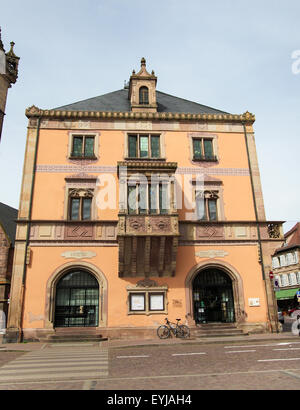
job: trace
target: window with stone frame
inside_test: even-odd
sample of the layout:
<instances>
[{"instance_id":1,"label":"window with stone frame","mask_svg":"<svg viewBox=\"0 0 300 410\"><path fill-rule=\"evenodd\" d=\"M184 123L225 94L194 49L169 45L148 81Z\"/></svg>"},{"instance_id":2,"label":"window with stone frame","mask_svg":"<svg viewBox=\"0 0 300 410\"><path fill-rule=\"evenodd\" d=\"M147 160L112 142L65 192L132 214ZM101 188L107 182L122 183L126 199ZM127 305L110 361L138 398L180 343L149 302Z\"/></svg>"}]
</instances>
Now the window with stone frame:
<instances>
[{"instance_id":1,"label":"window with stone frame","mask_svg":"<svg viewBox=\"0 0 300 410\"><path fill-rule=\"evenodd\" d=\"M147 87L143 86L139 88L139 104L142 105L148 105L149 103L149 91Z\"/></svg>"},{"instance_id":2,"label":"window with stone frame","mask_svg":"<svg viewBox=\"0 0 300 410\"><path fill-rule=\"evenodd\" d=\"M73 134L72 139L71 158L95 158L95 136L91 135L74 135Z\"/></svg>"},{"instance_id":3,"label":"window with stone frame","mask_svg":"<svg viewBox=\"0 0 300 410\"><path fill-rule=\"evenodd\" d=\"M134 184L132 183L127 185L127 194L128 214L168 214L171 208L170 189L170 183L166 182L148 183L144 183L138 182Z\"/></svg>"},{"instance_id":4,"label":"window with stone frame","mask_svg":"<svg viewBox=\"0 0 300 410\"><path fill-rule=\"evenodd\" d=\"M87 221L92 219L92 212L93 194L93 190L89 189L70 189L68 199L68 219L72 221Z\"/></svg>"},{"instance_id":5,"label":"window with stone frame","mask_svg":"<svg viewBox=\"0 0 300 410\"><path fill-rule=\"evenodd\" d=\"M216 155L214 151L213 139L204 137L202 138L198 137L194 137L192 138L193 148L193 160L196 161L216 161L217 159Z\"/></svg>"},{"instance_id":6,"label":"window with stone frame","mask_svg":"<svg viewBox=\"0 0 300 410\"><path fill-rule=\"evenodd\" d=\"M167 287L163 286L157 286L153 287L133 287L128 290L128 314L144 314L148 315L158 313L167 313Z\"/></svg>"},{"instance_id":7,"label":"window with stone frame","mask_svg":"<svg viewBox=\"0 0 300 410\"><path fill-rule=\"evenodd\" d=\"M151 159L157 159L161 157L161 146L160 135L156 134L147 134L144 133L140 134L128 134L128 158Z\"/></svg>"},{"instance_id":8,"label":"window with stone frame","mask_svg":"<svg viewBox=\"0 0 300 410\"><path fill-rule=\"evenodd\" d=\"M206 221L218 221L218 205L217 203L219 199L218 191L196 191L195 200L196 198L196 212L197 220Z\"/></svg>"}]
</instances>

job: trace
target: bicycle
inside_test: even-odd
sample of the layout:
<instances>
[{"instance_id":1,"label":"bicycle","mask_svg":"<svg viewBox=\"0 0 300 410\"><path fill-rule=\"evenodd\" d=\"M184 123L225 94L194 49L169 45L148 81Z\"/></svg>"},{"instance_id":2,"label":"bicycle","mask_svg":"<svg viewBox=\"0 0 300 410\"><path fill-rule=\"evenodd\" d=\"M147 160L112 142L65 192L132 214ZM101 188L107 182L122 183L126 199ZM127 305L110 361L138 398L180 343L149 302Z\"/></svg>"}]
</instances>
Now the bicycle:
<instances>
[{"instance_id":1,"label":"bicycle","mask_svg":"<svg viewBox=\"0 0 300 410\"><path fill-rule=\"evenodd\" d=\"M176 337L183 338L188 338L190 335L190 329L185 325L179 325L179 321L182 319L176 319L177 323L176 324L171 322L166 317L165 322L166 320L166 325L163 325L159 326L157 330L157 334L160 339L165 339L170 338L172 334Z\"/></svg>"}]
</instances>

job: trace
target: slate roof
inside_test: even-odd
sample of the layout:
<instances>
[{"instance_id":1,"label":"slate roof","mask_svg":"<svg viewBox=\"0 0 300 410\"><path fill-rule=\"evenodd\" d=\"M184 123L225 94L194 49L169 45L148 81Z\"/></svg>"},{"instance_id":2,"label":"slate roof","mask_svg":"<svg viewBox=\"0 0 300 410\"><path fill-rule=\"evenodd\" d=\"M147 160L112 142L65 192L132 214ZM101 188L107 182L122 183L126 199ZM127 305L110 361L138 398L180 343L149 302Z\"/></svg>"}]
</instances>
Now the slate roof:
<instances>
[{"instance_id":1,"label":"slate roof","mask_svg":"<svg viewBox=\"0 0 300 410\"><path fill-rule=\"evenodd\" d=\"M281 253L294 248L300 248L300 222L298 222L284 235L286 242L285 244L284 244L274 252L274 254Z\"/></svg>"},{"instance_id":2,"label":"slate roof","mask_svg":"<svg viewBox=\"0 0 300 410\"><path fill-rule=\"evenodd\" d=\"M67 105L55 108L55 110L78 111L101 111L124 112L130 112L130 102L128 98L128 89L124 88L124 89L119 90L102 95L77 102ZM201 114L229 114L226 112L222 111L191 101L177 97L158 91L156 91L157 103L158 107L156 111L161 112L184 113Z\"/></svg>"},{"instance_id":3,"label":"slate roof","mask_svg":"<svg viewBox=\"0 0 300 410\"><path fill-rule=\"evenodd\" d=\"M0 223L2 226L6 234L10 240L12 244L13 247L15 242L16 226L16 220L18 216L18 210L0 202Z\"/></svg>"}]
</instances>

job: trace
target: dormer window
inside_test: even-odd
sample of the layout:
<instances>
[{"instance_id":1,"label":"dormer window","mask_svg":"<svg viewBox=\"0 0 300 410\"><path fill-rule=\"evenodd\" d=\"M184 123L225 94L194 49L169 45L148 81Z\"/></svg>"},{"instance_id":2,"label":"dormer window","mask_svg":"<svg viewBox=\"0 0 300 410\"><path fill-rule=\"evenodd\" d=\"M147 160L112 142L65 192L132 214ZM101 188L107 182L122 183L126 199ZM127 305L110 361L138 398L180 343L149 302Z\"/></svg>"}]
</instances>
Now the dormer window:
<instances>
[{"instance_id":1,"label":"dormer window","mask_svg":"<svg viewBox=\"0 0 300 410\"><path fill-rule=\"evenodd\" d=\"M149 92L147 87L143 86L139 88L139 103L140 105L144 105L149 104Z\"/></svg>"},{"instance_id":2,"label":"dormer window","mask_svg":"<svg viewBox=\"0 0 300 410\"><path fill-rule=\"evenodd\" d=\"M156 88L157 78L153 72L149 73L146 68L146 61L143 57L141 60L141 69L137 74L134 69L130 78L128 92L128 98L130 101L131 112L150 112L154 113L157 112L156 92Z\"/></svg>"}]
</instances>

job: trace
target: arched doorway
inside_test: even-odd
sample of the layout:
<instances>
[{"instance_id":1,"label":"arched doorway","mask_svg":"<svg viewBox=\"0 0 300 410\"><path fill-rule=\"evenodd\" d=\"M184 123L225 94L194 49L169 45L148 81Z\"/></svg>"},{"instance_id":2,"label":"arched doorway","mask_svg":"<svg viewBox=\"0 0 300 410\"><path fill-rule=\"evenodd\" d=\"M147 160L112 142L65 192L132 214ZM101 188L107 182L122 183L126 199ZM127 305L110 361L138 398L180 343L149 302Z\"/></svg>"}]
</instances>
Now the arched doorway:
<instances>
[{"instance_id":1,"label":"arched doorway","mask_svg":"<svg viewBox=\"0 0 300 410\"><path fill-rule=\"evenodd\" d=\"M97 279L90 273L84 270L78 269L70 271L60 278L56 286L55 310L54 327L94 327L98 326L99 316L99 285Z\"/></svg>"},{"instance_id":2,"label":"arched doorway","mask_svg":"<svg viewBox=\"0 0 300 410\"><path fill-rule=\"evenodd\" d=\"M235 313L232 281L229 275L222 270L214 267L207 268L198 272L193 281L192 287L193 291L193 301L194 319L196 323L201 323L220 322L231 323L235 322Z\"/></svg>"}]
</instances>

